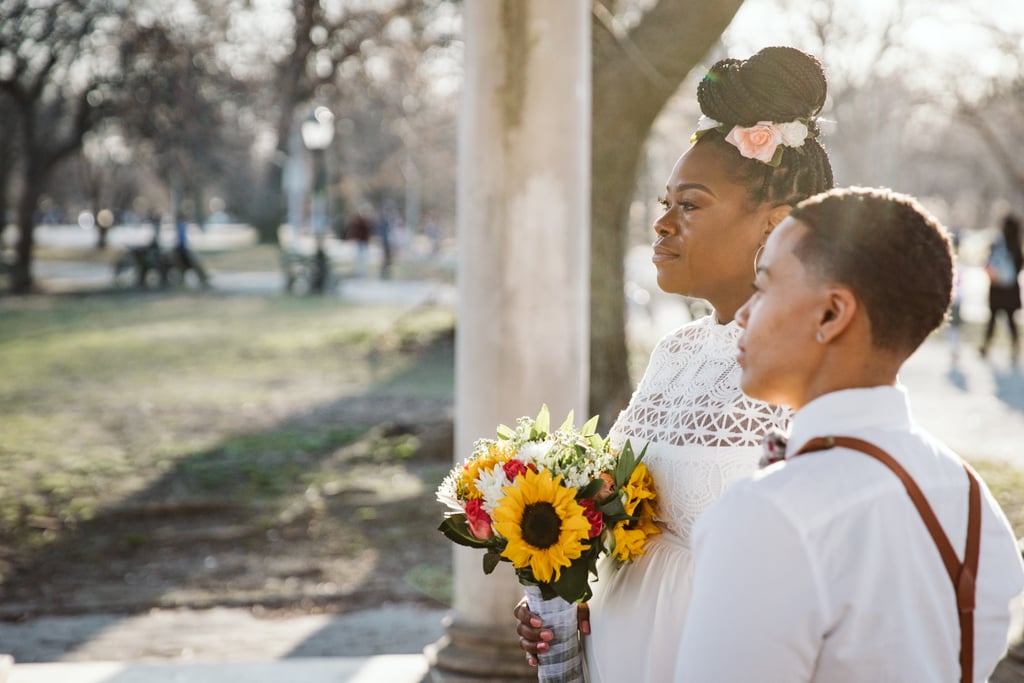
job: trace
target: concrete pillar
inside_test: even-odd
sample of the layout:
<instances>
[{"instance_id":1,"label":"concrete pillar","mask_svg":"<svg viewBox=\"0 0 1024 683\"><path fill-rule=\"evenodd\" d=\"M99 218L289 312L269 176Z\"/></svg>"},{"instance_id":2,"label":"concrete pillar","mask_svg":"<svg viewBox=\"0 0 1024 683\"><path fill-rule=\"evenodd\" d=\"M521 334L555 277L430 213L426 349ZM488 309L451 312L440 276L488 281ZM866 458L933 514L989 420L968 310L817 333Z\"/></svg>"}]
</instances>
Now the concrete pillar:
<instances>
[{"instance_id":1,"label":"concrete pillar","mask_svg":"<svg viewBox=\"0 0 1024 683\"><path fill-rule=\"evenodd\" d=\"M476 438L493 436L496 426L536 412L546 402L556 425L573 409L579 425L586 417L588 354L590 118L590 4L588 0L474 0L464 3L465 77L460 111L457 188L458 272L459 303L456 343L456 463L468 455ZM535 670L528 668L515 636L512 609L523 593L507 562L489 577L481 571L481 552L455 547L455 601L443 639L427 648L433 682L516 680L536 680Z\"/></svg>"}]
</instances>

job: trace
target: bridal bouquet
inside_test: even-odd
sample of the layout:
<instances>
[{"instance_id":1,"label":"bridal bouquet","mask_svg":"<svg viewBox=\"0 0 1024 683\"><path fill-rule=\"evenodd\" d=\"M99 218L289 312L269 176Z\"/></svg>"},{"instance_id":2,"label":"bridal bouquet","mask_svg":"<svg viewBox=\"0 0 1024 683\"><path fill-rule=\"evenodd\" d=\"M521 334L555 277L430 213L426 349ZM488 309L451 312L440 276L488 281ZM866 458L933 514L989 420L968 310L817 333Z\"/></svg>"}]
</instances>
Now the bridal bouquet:
<instances>
[{"instance_id":1,"label":"bridal bouquet","mask_svg":"<svg viewBox=\"0 0 1024 683\"><path fill-rule=\"evenodd\" d=\"M597 560L608 554L623 563L643 554L647 537L660 532L653 521L654 481L628 441L617 451L596 432L597 416L578 429L574 427L572 413L558 429L551 432L549 413L545 405L535 419L519 418L515 428L499 425L496 439L478 439L469 458L452 469L437 491L437 498L449 508L439 530L455 543L484 550L483 571L490 574L501 560L513 563L518 580L524 585L531 610L541 615L556 634L548 652L540 655L540 681L582 681L575 603L591 598L590 575L597 576Z\"/></svg>"}]
</instances>

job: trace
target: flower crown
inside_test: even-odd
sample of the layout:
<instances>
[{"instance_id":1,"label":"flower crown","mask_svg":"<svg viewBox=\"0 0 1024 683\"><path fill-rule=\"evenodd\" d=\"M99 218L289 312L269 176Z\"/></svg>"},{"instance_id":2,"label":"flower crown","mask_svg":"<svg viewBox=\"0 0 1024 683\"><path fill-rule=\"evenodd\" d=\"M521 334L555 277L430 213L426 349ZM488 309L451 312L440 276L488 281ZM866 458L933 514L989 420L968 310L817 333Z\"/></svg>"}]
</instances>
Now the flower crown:
<instances>
[{"instance_id":1,"label":"flower crown","mask_svg":"<svg viewBox=\"0 0 1024 683\"><path fill-rule=\"evenodd\" d=\"M761 120L751 127L733 125L725 137L725 141L735 146L743 157L757 160L776 168L781 162L783 147L801 148L805 140L815 136L809 126L810 119L797 119L791 122L779 123ZM701 114L696 130L691 137L690 142L694 143L709 130L718 129L724 132L728 125Z\"/></svg>"}]
</instances>

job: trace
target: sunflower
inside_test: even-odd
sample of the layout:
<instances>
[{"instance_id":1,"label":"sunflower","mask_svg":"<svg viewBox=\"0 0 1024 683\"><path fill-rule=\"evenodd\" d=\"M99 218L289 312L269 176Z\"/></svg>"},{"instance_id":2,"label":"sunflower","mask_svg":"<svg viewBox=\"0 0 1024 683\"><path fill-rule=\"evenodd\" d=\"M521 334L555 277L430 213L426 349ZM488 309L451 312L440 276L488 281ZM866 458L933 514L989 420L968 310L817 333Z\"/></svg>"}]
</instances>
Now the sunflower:
<instances>
[{"instance_id":1,"label":"sunflower","mask_svg":"<svg viewBox=\"0 0 1024 683\"><path fill-rule=\"evenodd\" d=\"M518 569L529 567L537 581L547 584L559 578L561 569L568 566L581 555L591 527L583 509L574 498L575 490L561 486L561 475L553 478L548 470L538 472L528 471L516 478L515 485L504 487L505 497L499 500L493 515L495 531L507 539L507 546L501 553Z\"/></svg>"},{"instance_id":2,"label":"sunflower","mask_svg":"<svg viewBox=\"0 0 1024 683\"><path fill-rule=\"evenodd\" d=\"M638 463L622 490L625 498L623 504L626 513L639 519L625 520L615 525L612 530L615 557L622 561L630 561L643 554L647 537L659 533L661 529L653 522L654 512L652 503L655 498L653 478L644 463Z\"/></svg>"},{"instance_id":3,"label":"sunflower","mask_svg":"<svg viewBox=\"0 0 1024 683\"><path fill-rule=\"evenodd\" d=\"M631 514L641 500L653 500L655 496L653 479L644 463L638 463L634 469L628 481L622 488L625 495L624 506L627 514Z\"/></svg>"},{"instance_id":4,"label":"sunflower","mask_svg":"<svg viewBox=\"0 0 1024 683\"><path fill-rule=\"evenodd\" d=\"M614 541L614 556L619 560L624 562L632 560L645 553L644 547L648 536L660 533L660 528L653 522L653 508L647 500L641 500L632 513L639 519L631 520L625 520L615 525L612 530Z\"/></svg>"}]
</instances>

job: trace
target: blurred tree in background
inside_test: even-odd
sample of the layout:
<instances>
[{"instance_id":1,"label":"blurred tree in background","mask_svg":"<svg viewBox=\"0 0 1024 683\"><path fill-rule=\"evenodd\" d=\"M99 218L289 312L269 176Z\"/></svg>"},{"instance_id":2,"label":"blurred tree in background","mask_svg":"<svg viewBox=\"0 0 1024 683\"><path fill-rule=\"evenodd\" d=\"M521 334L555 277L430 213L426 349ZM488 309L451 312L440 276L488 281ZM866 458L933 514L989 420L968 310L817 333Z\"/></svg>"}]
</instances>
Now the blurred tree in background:
<instances>
[{"instance_id":1,"label":"blurred tree in background","mask_svg":"<svg viewBox=\"0 0 1024 683\"><path fill-rule=\"evenodd\" d=\"M126 26L130 21L128 3L111 0L52 2L33 2L29 0L0 0L0 90L4 95L1 102L18 142L8 148L17 152L17 162L0 175L0 180L11 182L17 174L19 196L16 205L19 232L12 286L14 292L24 293L32 289L31 267L35 212L48 180L57 164L73 154L81 147L84 136L104 117L113 113L124 93L121 88L124 62L133 58L133 51L126 39Z\"/></svg>"},{"instance_id":2,"label":"blurred tree in background","mask_svg":"<svg viewBox=\"0 0 1024 683\"><path fill-rule=\"evenodd\" d=\"M712 3L695 0L660 0L643 11L637 3L594 2L593 16L593 116L592 127L590 367L589 413L602 415L602 429L607 429L626 403L632 391L625 332L624 261L628 245L628 217L646 141L652 125L683 80L718 40L740 6L743 0L724 0ZM683 139L672 145L678 155L684 152L687 142Z\"/></svg>"},{"instance_id":3,"label":"blurred tree in background","mask_svg":"<svg viewBox=\"0 0 1024 683\"><path fill-rule=\"evenodd\" d=\"M170 3L160 0L35 1L0 0L0 124L13 133L0 141L0 209L12 209L19 228L12 290L24 293L32 290L33 231L41 206L122 201L135 190L149 194L115 210L159 208L201 223L214 192L225 204L228 212L257 227L263 241L273 241L283 217L282 171L289 152L289 135L296 121L315 102L334 108L342 134L332 153L332 166L352 176L338 178L339 201L381 198L421 192L436 198L434 209L453 212L454 107L451 103L458 81L452 50L458 27L457 4L445 1L324 3L319 0L294 0L286 4L254 0L192 0ZM60 163L76 157L77 172L67 172ZM134 177L116 171L127 164L135 169Z\"/></svg>"},{"instance_id":4,"label":"blurred tree in background","mask_svg":"<svg viewBox=\"0 0 1024 683\"><path fill-rule=\"evenodd\" d=\"M1004 66L997 75L979 80L973 72L958 71L952 80L954 86L951 91L956 100L956 109L961 123L966 124L984 145L1015 192L1017 200L1024 200L1024 161L1018 151L1020 135L1024 135L1024 33L996 23L981 22L978 29L986 33L996 57Z\"/></svg>"}]
</instances>

